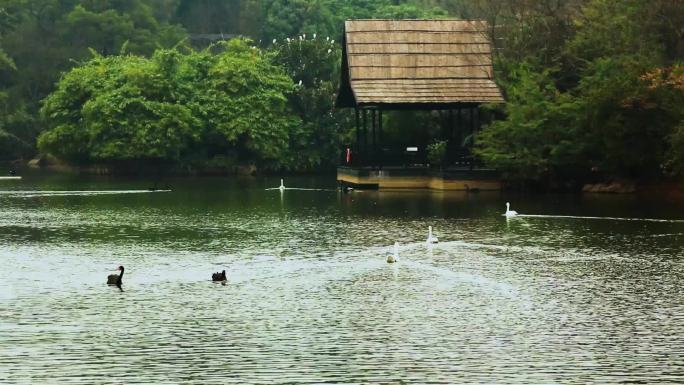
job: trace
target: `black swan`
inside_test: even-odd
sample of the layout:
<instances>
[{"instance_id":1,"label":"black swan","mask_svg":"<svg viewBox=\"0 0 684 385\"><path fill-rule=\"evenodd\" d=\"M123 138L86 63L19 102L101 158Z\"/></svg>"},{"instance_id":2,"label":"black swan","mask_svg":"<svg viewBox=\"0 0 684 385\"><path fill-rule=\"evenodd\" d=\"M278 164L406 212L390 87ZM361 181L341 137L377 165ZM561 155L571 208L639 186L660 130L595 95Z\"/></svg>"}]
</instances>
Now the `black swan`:
<instances>
[{"instance_id":1,"label":"black swan","mask_svg":"<svg viewBox=\"0 0 684 385\"><path fill-rule=\"evenodd\" d=\"M109 285L115 285L120 288L122 283L122 278L124 274L124 268L123 266L119 266L118 270L120 270L120 274L112 274L108 276L107 283Z\"/></svg>"},{"instance_id":2,"label":"black swan","mask_svg":"<svg viewBox=\"0 0 684 385\"><path fill-rule=\"evenodd\" d=\"M225 270L224 269L221 273L217 272L212 274L212 281L226 281L227 279Z\"/></svg>"}]
</instances>

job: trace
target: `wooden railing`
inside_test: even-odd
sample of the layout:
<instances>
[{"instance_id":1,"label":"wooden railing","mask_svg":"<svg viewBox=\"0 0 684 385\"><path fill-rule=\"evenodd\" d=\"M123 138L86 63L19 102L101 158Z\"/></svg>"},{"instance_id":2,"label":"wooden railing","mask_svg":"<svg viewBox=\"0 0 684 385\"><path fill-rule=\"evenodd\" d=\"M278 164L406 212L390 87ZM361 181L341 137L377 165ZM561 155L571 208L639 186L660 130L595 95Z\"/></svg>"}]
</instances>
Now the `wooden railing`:
<instances>
[{"instance_id":1,"label":"wooden railing","mask_svg":"<svg viewBox=\"0 0 684 385\"><path fill-rule=\"evenodd\" d=\"M373 168L392 167L428 167L429 163L425 146L381 146L374 150L361 148L354 146L341 148L339 165L353 167L369 167ZM450 150L445 157L442 167L472 168L476 166L478 162L466 149Z\"/></svg>"}]
</instances>

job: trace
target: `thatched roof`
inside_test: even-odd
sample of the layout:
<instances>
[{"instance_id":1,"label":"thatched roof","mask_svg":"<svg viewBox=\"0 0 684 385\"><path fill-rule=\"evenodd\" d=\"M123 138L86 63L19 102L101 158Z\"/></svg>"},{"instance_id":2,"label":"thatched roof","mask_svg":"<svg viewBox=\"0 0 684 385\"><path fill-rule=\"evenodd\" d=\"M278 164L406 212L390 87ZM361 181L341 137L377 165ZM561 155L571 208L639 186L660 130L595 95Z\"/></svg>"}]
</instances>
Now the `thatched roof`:
<instances>
[{"instance_id":1,"label":"thatched roof","mask_svg":"<svg viewBox=\"0 0 684 385\"><path fill-rule=\"evenodd\" d=\"M474 104L496 102L503 102L502 94L494 81L491 54L491 46L487 33L487 24L483 21L455 20L350 20L345 22L342 64L342 80L337 106L348 107L368 105L437 105Z\"/></svg>"}]
</instances>

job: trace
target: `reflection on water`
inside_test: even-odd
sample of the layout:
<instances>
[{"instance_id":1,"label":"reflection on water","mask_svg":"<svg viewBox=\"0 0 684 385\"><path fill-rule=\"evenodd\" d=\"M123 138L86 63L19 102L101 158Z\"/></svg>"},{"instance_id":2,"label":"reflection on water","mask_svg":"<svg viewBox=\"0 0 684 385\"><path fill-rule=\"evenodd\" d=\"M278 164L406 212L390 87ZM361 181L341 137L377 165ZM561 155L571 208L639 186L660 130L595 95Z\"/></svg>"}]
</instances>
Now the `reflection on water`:
<instances>
[{"instance_id":1,"label":"reflection on water","mask_svg":"<svg viewBox=\"0 0 684 385\"><path fill-rule=\"evenodd\" d=\"M505 202L510 199L518 212L534 215L589 216L678 220L684 218L684 206L663 202L643 202L631 197L516 197L486 194L407 192L356 192L345 194L330 190L335 181L316 179L286 179L286 186L320 190L268 191L279 179L218 179L170 181L173 191L161 194L58 194L44 191L145 191L144 181L28 176L23 181L0 184L0 189L13 192L0 194L0 289L0 383L331 383L414 382L461 383L549 383L684 382L684 263L681 249L684 239L684 223L541 217L502 218ZM106 276L125 265L124 292L106 285ZM400 263L386 264L385 258L395 240L400 242ZM224 286L211 282L211 273L226 268L229 282ZM426 246L427 226L432 225L441 243Z\"/></svg>"}]
</instances>

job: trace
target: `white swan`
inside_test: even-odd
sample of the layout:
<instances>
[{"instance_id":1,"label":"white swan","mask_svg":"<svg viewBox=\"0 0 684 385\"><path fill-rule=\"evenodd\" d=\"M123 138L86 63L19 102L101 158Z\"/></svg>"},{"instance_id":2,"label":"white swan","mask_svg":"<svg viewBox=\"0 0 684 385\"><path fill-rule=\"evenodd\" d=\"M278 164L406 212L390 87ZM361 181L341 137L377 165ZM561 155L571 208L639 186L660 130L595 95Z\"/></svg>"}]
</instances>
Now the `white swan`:
<instances>
[{"instance_id":1,"label":"white swan","mask_svg":"<svg viewBox=\"0 0 684 385\"><path fill-rule=\"evenodd\" d=\"M429 226L429 231L428 236L426 242L427 244L438 243L438 238L432 234L432 226Z\"/></svg>"},{"instance_id":2,"label":"white swan","mask_svg":"<svg viewBox=\"0 0 684 385\"><path fill-rule=\"evenodd\" d=\"M503 214L507 217L511 217L519 215L518 214L516 211L512 210L510 210L510 204L508 201L506 204L506 212Z\"/></svg>"},{"instance_id":3,"label":"white swan","mask_svg":"<svg viewBox=\"0 0 684 385\"><path fill-rule=\"evenodd\" d=\"M389 254L387 258L387 262L390 263L394 263L398 261L398 242L395 242L393 250L393 254Z\"/></svg>"},{"instance_id":4,"label":"white swan","mask_svg":"<svg viewBox=\"0 0 684 385\"><path fill-rule=\"evenodd\" d=\"M283 182L283 179L280 180L281 184L280 182L279 190L283 191L284 190L286 189Z\"/></svg>"}]
</instances>

